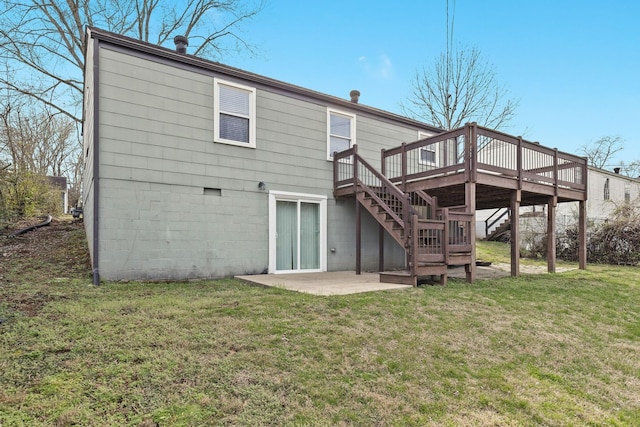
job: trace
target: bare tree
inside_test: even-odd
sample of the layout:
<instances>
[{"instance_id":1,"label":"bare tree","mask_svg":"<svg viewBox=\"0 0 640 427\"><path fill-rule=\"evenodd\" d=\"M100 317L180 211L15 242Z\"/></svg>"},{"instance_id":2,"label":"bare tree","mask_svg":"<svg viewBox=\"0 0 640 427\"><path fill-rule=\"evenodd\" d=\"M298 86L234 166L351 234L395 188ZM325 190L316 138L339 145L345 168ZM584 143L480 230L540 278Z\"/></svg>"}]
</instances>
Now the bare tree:
<instances>
[{"instance_id":1,"label":"bare tree","mask_svg":"<svg viewBox=\"0 0 640 427\"><path fill-rule=\"evenodd\" d=\"M4 197L12 196L16 205L24 205L21 197L32 197L34 189L29 183L38 183L48 175L68 177L69 186L69 199L72 204L76 203L79 196L79 192L83 160L75 122L62 114L54 115L23 94L18 96L4 96L0 98L0 170L0 185L5 189L0 191ZM7 190L7 184L11 190ZM4 208L6 213L6 203Z\"/></svg>"},{"instance_id":2,"label":"bare tree","mask_svg":"<svg viewBox=\"0 0 640 427\"><path fill-rule=\"evenodd\" d=\"M72 169L73 154L78 143L75 137L75 124L72 120L65 116L51 114L45 110L29 109L29 103L23 104L4 104L0 109L0 157L4 162L12 165L12 169L19 172L29 172L39 175L47 175L62 176Z\"/></svg>"},{"instance_id":3,"label":"bare tree","mask_svg":"<svg viewBox=\"0 0 640 427\"><path fill-rule=\"evenodd\" d=\"M592 166L603 169L610 164L610 162L614 160L614 155L622 150L624 141L620 136L604 136L590 144L580 147L580 153L587 157L588 163Z\"/></svg>"},{"instance_id":4,"label":"bare tree","mask_svg":"<svg viewBox=\"0 0 640 427\"><path fill-rule=\"evenodd\" d=\"M640 178L640 160L636 160L626 164L624 162L621 162L621 169L623 174L627 176L636 178Z\"/></svg>"},{"instance_id":5,"label":"bare tree","mask_svg":"<svg viewBox=\"0 0 640 427\"><path fill-rule=\"evenodd\" d=\"M513 117L518 104L517 100L507 98L508 89L498 83L496 73L491 65L483 60L480 52L477 48L461 49L452 53L448 46L446 53L441 54L431 67L417 72L412 82L412 92L407 104L402 105L404 112L413 117L420 119L447 130L459 128L468 122L474 121L483 126L496 129L504 127Z\"/></svg>"},{"instance_id":6,"label":"bare tree","mask_svg":"<svg viewBox=\"0 0 640 427\"><path fill-rule=\"evenodd\" d=\"M0 77L0 85L16 92L30 96L54 113L61 113L80 123L85 43L85 26L92 26L160 45L164 44L179 34L190 37L195 47L192 53L214 59L225 52L247 50L252 51L252 47L241 37L240 28L242 23L254 17L263 7L262 0L76 0L59 1L38 0L0 0L4 8L0 13L0 66L9 71Z\"/></svg>"}]
</instances>

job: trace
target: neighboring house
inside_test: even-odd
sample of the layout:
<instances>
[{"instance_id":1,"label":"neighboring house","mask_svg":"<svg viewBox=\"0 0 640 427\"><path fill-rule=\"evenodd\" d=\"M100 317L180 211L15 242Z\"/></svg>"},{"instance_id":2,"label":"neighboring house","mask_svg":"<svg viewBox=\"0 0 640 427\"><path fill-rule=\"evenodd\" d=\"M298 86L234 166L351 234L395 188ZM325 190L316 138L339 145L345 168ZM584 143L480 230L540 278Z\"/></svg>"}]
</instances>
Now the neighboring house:
<instances>
[{"instance_id":1,"label":"neighboring house","mask_svg":"<svg viewBox=\"0 0 640 427\"><path fill-rule=\"evenodd\" d=\"M590 166L588 168L586 213L588 224L595 224L607 220L616 208L626 203L640 203L640 178L635 178L622 175L618 173ZM529 237L520 242L523 250L529 250L533 241L541 241L545 238L547 215L544 205L521 208L520 213L520 226ZM477 226L478 238L486 238L488 229L490 235L502 225L509 225L506 208L479 212L477 218ZM579 209L576 202L558 204L556 215L556 227L559 235L563 234L566 229L577 225Z\"/></svg>"},{"instance_id":2,"label":"neighboring house","mask_svg":"<svg viewBox=\"0 0 640 427\"><path fill-rule=\"evenodd\" d=\"M416 284L418 276L439 275L445 284L448 266L464 264L469 282L475 279L475 209L528 206L547 202L553 219L557 203L576 201L584 209L586 166L584 159L471 124L447 132L408 118L359 104L356 90L350 100L330 96L190 55L89 27L87 34L83 133L85 161L83 191L84 222L91 253L95 284L101 280L172 280L221 277L244 274L357 270L381 271L381 280ZM518 258L512 255L512 274L519 274ZM581 268L586 262L586 246L581 248ZM555 270L555 257L549 258L549 271ZM511 235L516 242L520 238L516 226Z\"/></svg>"},{"instance_id":3,"label":"neighboring house","mask_svg":"<svg viewBox=\"0 0 640 427\"><path fill-rule=\"evenodd\" d=\"M68 207L68 186L66 177L52 176L46 176L52 186L58 190L60 195L60 203L59 205L62 213L67 213L69 208Z\"/></svg>"},{"instance_id":4,"label":"neighboring house","mask_svg":"<svg viewBox=\"0 0 640 427\"><path fill-rule=\"evenodd\" d=\"M589 167L588 176L588 190L587 217L590 222L597 223L605 220L611 216L616 207L631 202L640 202L640 179L625 176L615 172L611 172L603 169L593 167ZM562 222L567 225L575 225L576 219L576 208L574 204L569 204L561 211L557 213L563 217L558 219L558 224Z\"/></svg>"}]
</instances>

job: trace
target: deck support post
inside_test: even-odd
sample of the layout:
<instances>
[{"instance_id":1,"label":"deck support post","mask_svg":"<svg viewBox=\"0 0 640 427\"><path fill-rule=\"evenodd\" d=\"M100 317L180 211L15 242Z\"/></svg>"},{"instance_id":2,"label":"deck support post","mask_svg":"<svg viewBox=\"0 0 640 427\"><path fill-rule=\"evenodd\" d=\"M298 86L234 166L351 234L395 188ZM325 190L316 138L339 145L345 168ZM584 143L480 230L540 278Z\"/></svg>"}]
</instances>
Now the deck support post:
<instances>
[{"instance_id":1,"label":"deck support post","mask_svg":"<svg viewBox=\"0 0 640 427\"><path fill-rule=\"evenodd\" d=\"M586 269L587 261L587 240L586 236L587 232L587 212L586 201L579 201L579 245L578 249L579 263L579 269Z\"/></svg>"},{"instance_id":2,"label":"deck support post","mask_svg":"<svg viewBox=\"0 0 640 427\"><path fill-rule=\"evenodd\" d=\"M547 223L547 257L548 273L556 273L556 220L557 196L551 196L548 198Z\"/></svg>"},{"instance_id":3,"label":"deck support post","mask_svg":"<svg viewBox=\"0 0 640 427\"><path fill-rule=\"evenodd\" d=\"M465 197L466 211L472 214L472 216L468 232L469 242L471 244L470 263L465 265L466 279L468 283L474 283L476 278L476 200L477 166L477 139L478 135L477 124L476 122L465 124Z\"/></svg>"},{"instance_id":4,"label":"deck support post","mask_svg":"<svg viewBox=\"0 0 640 427\"><path fill-rule=\"evenodd\" d=\"M360 201L356 199L356 275L361 275L361 205Z\"/></svg>"},{"instance_id":5,"label":"deck support post","mask_svg":"<svg viewBox=\"0 0 640 427\"><path fill-rule=\"evenodd\" d=\"M519 214L521 199L521 190L518 189L513 191L511 195L511 201L510 205L511 213L511 276L518 276L520 272L520 245Z\"/></svg>"},{"instance_id":6,"label":"deck support post","mask_svg":"<svg viewBox=\"0 0 640 427\"><path fill-rule=\"evenodd\" d=\"M385 230L384 228L380 223L378 227L379 229L379 267L378 265L379 272L383 272L384 270L384 244Z\"/></svg>"},{"instance_id":7,"label":"deck support post","mask_svg":"<svg viewBox=\"0 0 640 427\"><path fill-rule=\"evenodd\" d=\"M469 240L471 245L470 264L465 265L466 279L468 283L474 283L476 279L476 203L476 182L467 182L465 185L465 196L466 198L465 203L467 207L467 212L473 213L470 223L468 232Z\"/></svg>"}]
</instances>

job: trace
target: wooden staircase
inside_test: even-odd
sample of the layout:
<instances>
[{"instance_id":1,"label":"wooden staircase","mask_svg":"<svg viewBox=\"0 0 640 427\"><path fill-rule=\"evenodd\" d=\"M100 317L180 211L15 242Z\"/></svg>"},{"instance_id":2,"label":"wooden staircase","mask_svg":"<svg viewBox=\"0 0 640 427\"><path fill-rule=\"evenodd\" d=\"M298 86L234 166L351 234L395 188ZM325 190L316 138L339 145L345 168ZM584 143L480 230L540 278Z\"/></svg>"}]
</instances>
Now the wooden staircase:
<instances>
[{"instance_id":1,"label":"wooden staircase","mask_svg":"<svg viewBox=\"0 0 640 427\"><path fill-rule=\"evenodd\" d=\"M499 208L490 215L485 221L485 240L490 241L499 241L507 243L510 241L511 218L510 209ZM506 217L506 219L502 219ZM491 228L495 226L495 228Z\"/></svg>"},{"instance_id":2,"label":"wooden staircase","mask_svg":"<svg viewBox=\"0 0 640 427\"><path fill-rule=\"evenodd\" d=\"M420 277L427 276L440 276L440 283L444 285L447 281L447 268L451 265L470 265L472 261L472 243L469 239L473 216L465 206L444 208L438 207L437 200L421 190L403 192L399 186L395 185L358 155L356 145L353 148L334 155L334 178L339 177L340 170L351 170L351 178L346 180L334 179L336 196L354 194L357 200L405 251L407 255L406 269L399 271L383 271L379 273L381 282L407 284L416 286Z\"/></svg>"},{"instance_id":3,"label":"wooden staircase","mask_svg":"<svg viewBox=\"0 0 640 427\"><path fill-rule=\"evenodd\" d=\"M485 240L490 241L499 241L507 244L510 240L511 218L507 218L496 227L492 232L487 235Z\"/></svg>"}]
</instances>

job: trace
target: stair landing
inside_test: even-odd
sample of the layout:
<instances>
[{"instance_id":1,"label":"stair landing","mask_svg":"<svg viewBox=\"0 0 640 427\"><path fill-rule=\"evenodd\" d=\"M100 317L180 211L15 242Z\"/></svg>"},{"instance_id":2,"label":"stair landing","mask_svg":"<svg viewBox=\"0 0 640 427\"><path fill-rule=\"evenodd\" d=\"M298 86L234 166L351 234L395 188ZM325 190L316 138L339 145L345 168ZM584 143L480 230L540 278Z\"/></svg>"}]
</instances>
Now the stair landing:
<instances>
[{"instance_id":1,"label":"stair landing","mask_svg":"<svg viewBox=\"0 0 640 427\"><path fill-rule=\"evenodd\" d=\"M443 264L433 264L435 265L423 266L418 267L419 274L412 275L410 271L404 270L379 272L380 282L385 283L391 283L415 286L417 286L420 277L431 276L440 276L440 285L447 285L447 274L448 276L447 266Z\"/></svg>"}]
</instances>

